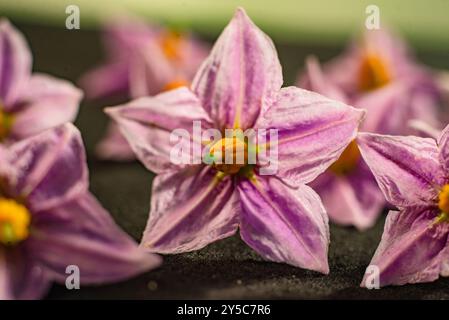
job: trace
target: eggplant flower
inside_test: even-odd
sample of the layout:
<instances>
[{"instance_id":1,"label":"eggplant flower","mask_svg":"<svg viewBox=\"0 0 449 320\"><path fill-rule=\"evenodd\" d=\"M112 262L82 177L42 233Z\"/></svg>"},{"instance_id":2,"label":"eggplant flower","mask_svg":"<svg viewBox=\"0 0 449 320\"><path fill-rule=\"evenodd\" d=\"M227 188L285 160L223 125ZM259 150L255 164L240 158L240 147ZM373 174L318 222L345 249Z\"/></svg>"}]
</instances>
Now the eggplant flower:
<instances>
[{"instance_id":1,"label":"eggplant flower","mask_svg":"<svg viewBox=\"0 0 449 320\"><path fill-rule=\"evenodd\" d=\"M81 78L80 83L89 98L95 99L119 94L134 98L145 96L151 96L161 92L189 85L199 66L207 56L208 50L207 46L189 34L167 29L157 26L148 25L137 20L129 20L107 26L104 35L105 45L109 58L105 64L88 72ZM120 133L116 125L111 122L104 138L97 147L97 153L100 158L114 160L133 160L135 156L127 142Z\"/></svg>"},{"instance_id":2,"label":"eggplant flower","mask_svg":"<svg viewBox=\"0 0 449 320\"><path fill-rule=\"evenodd\" d=\"M389 212L380 244L377 249L370 265L377 267L379 272L379 282L381 286L434 281L440 276L449 276L449 158L449 127L448 125L437 139L408 136L393 136L365 133L360 133L357 140L363 157L373 173L385 197L392 205L396 206L398 210ZM361 286L366 286L370 278L367 274Z\"/></svg>"},{"instance_id":3,"label":"eggplant flower","mask_svg":"<svg viewBox=\"0 0 449 320\"><path fill-rule=\"evenodd\" d=\"M32 74L32 59L30 50L22 34L17 30L5 19L0 19L0 144L9 144L39 133L45 130L74 120L77 114L79 103L82 97L82 92L68 82L43 74Z\"/></svg>"},{"instance_id":4,"label":"eggplant flower","mask_svg":"<svg viewBox=\"0 0 449 320\"><path fill-rule=\"evenodd\" d=\"M159 265L160 257L143 252L130 237L120 230L106 211L88 190L88 174L84 149L79 132L73 125L67 124L44 132L11 145L8 149L0 146L0 299L37 299L44 295L52 281L65 283L68 276L65 269L70 266L78 267L80 278L80 285L108 283L129 278Z\"/></svg>"},{"instance_id":5,"label":"eggplant flower","mask_svg":"<svg viewBox=\"0 0 449 320\"><path fill-rule=\"evenodd\" d=\"M243 9L238 10L215 44L210 55L199 69L190 88L181 88L152 97L141 98L120 107L108 108L106 112L115 119L142 163L150 170L158 174L153 183L150 217L140 245L152 252L170 254L198 250L213 242L234 235L239 228L241 238L265 259L325 273L329 272L327 257L329 240L328 217L318 195L307 185L337 159L348 143L354 139L364 112L308 91L293 87L282 88L282 72L276 50L270 38L254 25ZM175 163L170 157L173 146L170 139L172 131L177 129L192 136L194 121L206 129L241 131L256 129L276 130L278 141L270 140L268 149L277 148L277 171L269 175L262 174L263 163L251 164L246 160L251 151L245 141L237 136L215 139L210 149L212 156L219 150L232 150L239 146L246 148L243 162L234 161L223 163L216 159L210 163ZM203 142L192 138L188 144L194 149Z\"/></svg>"},{"instance_id":6,"label":"eggplant flower","mask_svg":"<svg viewBox=\"0 0 449 320\"><path fill-rule=\"evenodd\" d=\"M437 85L429 71L414 62L405 45L400 39L382 29L366 32L361 42L352 44L345 54L321 68L318 61L312 58L307 61L306 72L299 80L299 86L367 110L367 117L361 127L362 131L390 134L418 134L409 125L410 121L418 120L432 127L440 128L437 108L441 98ZM324 174L318 178L314 186L328 209L331 220L343 225L353 225L362 230L372 226L382 211L385 201L370 172L361 158L356 143L352 142L339 160Z\"/></svg>"}]
</instances>

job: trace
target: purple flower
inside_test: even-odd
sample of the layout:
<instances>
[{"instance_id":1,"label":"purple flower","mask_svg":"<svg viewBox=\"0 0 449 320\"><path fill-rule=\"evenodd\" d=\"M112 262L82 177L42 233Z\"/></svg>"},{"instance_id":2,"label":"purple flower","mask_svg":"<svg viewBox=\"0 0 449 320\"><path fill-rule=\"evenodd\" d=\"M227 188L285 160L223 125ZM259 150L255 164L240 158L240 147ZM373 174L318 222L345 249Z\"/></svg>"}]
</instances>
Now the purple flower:
<instances>
[{"instance_id":1,"label":"purple flower","mask_svg":"<svg viewBox=\"0 0 449 320\"><path fill-rule=\"evenodd\" d=\"M393 136L365 133L361 133L357 139L364 159L372 171L386 199L399 209L388 214L382 239L370 264L379 268L381 286L434 281L440 275L449 276L449 248L448 244L449 226L449 125L443 131L438 139L426 138L411 136ZM361 285L366 286L367 275Z\"/></svg>"},{"instance_id":2,"label":"purple flower","mask_svg":"<svg viewBox=\"0 0 449 320\"><path fill-rule=\"evenodd\" d=\"M106 50L109 56L107 63L89 72L81 78L80 83L89 98L99 98L116 94L125 95L134 98L153 95L182 86L188 86L199 66L206 57L208 52L208 47L189 34L178 32L157 26L148 25L137 20L127 20L107 26L104 37ZM103 159L120 160L133 160L135 156L126 140L120 133L115 124L111 123L105 136L97 147L97 155Z\"/></svg>"},{"instance_id":3,"label":"purple flower","mask_svg":"<svg viewBox=\"0 0 449 320\"><path fill-rule=\"evenodd\" d=\"M360 128L364 131L388 134L405 134L416 133L409 124L413 120L419 120L433 127L439 127L437 107L441 98L436 83L428 70L416 64L401 40L384 30L368 31L360 42L353 43L345 54L321 68L318 61L313 58L308 59L305 74L299 79L299 85L305 88L367 110L367 117ZM356 143L352 142L342 156L328 171L318 178L313 186L321 196L332 220L342 225L353 225L362 230L372 226L382 211L385 202L368 168L361 158Z\"/></svg>"},{"instance_id":4,"label":"purple flower","mask_svg":"<svg viewBox=\"0 0 449 320\"><path fill-rule=\"evenodd\" d=\"M130 237L120 230L106 211L88 190L88 174L84 149L79 132L73 125L68 124L44 132L14 144L7 149L0 146L0 299L35 299L44 295L52 281L66 283L66 268L71 265L79 267L81 285L107 283L125 279L155 267L160 264L160 258L155 255L144 253Z\"/></svg>"},{"instance_id":5,"label":"purple flower","mask_svg":"<svg viewBox=\"0 0 449 320\"><path fill-rule=\"evenodd\" d=\"M212 242L233 235L239 228L241 238L264 258L326 273L330 272L327 260L329 238L328 219L319 197L307 184L326 169L355 137L358 125L364 112L311 92L294 87L282 88L282 71L275 48L269 37L256 27L243 10L239 9L216 43L210 55L200 68L190 88L182 88L152 97L138 99L122 107L106 109L108 113L115 119L138 157L148 169L158 174L153 183L150 217L142 240L142 246L153 252L166 253L178 253L200 249ZM192 121L200 121L203 128L246 130L250 128L278 130L278 169L276 175L261 175L260 165L238 164L219 164L216 160L210 164L176 164L170 161L170 133L175 129L183 129L192 134ZM223 149L228 150L247 143L235 136L216 141L210 150ZM200 142L191 140L193 146Z\"/></svg>"},{"instance_id":6,"label":"purple flower","mask_svg":"<svg viewBox=\"0 0 449 320\"><path fill-rule=\"evenodd\" d=\"M30 51L22 34L17 30L5 19L0 19L0 144L8 144L37 134L45 130L74 120L78 111L78 106L82 96L81 92L68 82L43 74L32 74L32 59Z\"/></svg>"}]
</instances>

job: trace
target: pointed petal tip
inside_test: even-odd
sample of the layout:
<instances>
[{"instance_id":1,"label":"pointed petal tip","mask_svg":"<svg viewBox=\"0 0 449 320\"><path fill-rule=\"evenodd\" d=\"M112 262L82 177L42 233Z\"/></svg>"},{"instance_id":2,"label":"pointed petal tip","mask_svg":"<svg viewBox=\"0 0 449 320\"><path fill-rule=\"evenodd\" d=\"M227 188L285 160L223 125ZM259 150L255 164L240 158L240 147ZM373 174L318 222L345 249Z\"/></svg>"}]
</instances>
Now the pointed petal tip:
<instances>
[{"instance_id":1,"label":"pointed petal tip","mask_svg":"<svg viewBox=\"0 0 449 320\"><path fill-rule=\"evenodd\" d=\"M116 120L119 114L119 108L117 107L105 107L104 109L103 107L103 112L111 118L115 120Z\"/></svg>"},{"instance_id":2,"label":"pointed petal tip","mask_svg":"<svg viewBox=\"0 0 449 320\"><path fill-rule=\"evenodd\" d=\"M239 6L239 8L238 6L234 14L235 19L236 18L242 17L243 18L249 18L247 14L245 9L243 7Z\"/></svg>"}]
</instances>

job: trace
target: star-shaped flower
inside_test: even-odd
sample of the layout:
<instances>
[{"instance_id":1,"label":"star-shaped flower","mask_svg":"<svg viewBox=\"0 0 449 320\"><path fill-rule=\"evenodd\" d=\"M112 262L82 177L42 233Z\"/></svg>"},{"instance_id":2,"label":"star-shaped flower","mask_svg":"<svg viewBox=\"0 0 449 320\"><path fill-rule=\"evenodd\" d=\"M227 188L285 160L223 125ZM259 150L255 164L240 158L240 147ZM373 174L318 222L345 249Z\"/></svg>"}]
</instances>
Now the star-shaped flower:
<instances>
[{"instance_id":1,"label":"star-shaped flower","mask_svg":"<svg viewBox=\"0 0 449 320\"><path fill-rule=\"evenodd\" d=\"M150 217L142 241L142 246L153 252L166 253L177 253L201 249L209 243L233 235L239 229L243 241L265 258L325 273L329 272L327 257L329 238L328 219L319 197L307 184L332 164L354 137L364 112L308 91L293 87L282 88L282 71L275 48L269 37L256 27L243 10L239 9L215 44L210 55L198 71L190 89L182 88L149 98L141 98L121 107L106 110L116 120L138 157L148 169L157 173L153 186ZM263 175L262 157L255 165L247 161L252 151L239 135L214 141L210 149L213 162L197 164L175 163L169 159L173 146L169 138L174 129L193 134L193 121L201 123L202 128L223 130L274 129L278 135L277 141L269 139L268 148L271 152L276 146L278 171L271 175ZM219 150L234 150L237 146L246 148L244 162L222 163L215 153ZM196 147L201 141L192 139L190 144Z\"/></svg>"},{"instance_id":2,"label":"star-shaped flower","mask_svg":"<svg viewBox=\"0 0 449 320\"><path fill-rule=\"evenodd\" d=\"M143 252L131 238L119 229L107 212L88 190L88 174L84 149L79 132L73 125L68 124L44 132L14 144L7 148L0 147L0 299L35 299L43 296L53 280L64 284L68 275L65 270L70 266L78 267L81 285L108 283L126 279L160 265L160 257Z\"/></svg>"},{"instance_id":3,"label":"star-shaped flower","mask_svg":"<svg viewBox=\"0 0 449 320\"><path fill-rule=\"evenodd\" d=\"M32 73L32 60L31 53L22 34L17 30L5 19L0 19L0 144L8 144L37 134L45 130L74 120L77 114L79 103L82 97L82 92L66 81L54 78L46 74Z\"/></svg>"},{"instance_id":4,"label":"star-shaped flower","mask_svg":"<svg viewBox=\"0 0 449 320\"><path fill-rule=\"evenodd\" d=\"M441 275L445 277L449 275L449 165L449 125L443 131L438 139L426 138L411 136L392 136L364 133L360 133L357 140L363 157L373 173L386 199L393 205L397 207L398 211L390 211L387 218L381 242L370 264L379 268L380 286L433 281ZM361 284L366 285L367 276Z\"/></svg>"}]
</instances>

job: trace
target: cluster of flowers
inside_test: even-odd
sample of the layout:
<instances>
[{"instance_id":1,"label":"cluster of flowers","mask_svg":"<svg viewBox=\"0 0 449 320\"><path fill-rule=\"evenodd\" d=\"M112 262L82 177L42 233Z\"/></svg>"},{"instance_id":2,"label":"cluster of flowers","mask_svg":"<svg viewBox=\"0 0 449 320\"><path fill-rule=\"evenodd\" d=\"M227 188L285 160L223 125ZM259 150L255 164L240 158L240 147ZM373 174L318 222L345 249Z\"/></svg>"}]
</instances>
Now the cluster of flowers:
<instances>
[{"instance_id":1,"label":"cluster of flowers","mask_svg":"<svg viewBox=\"0 0 449 320\"><path fill-rule=\"evenodd\" d=\"M315 58L307 59L305 73L298 78L298 87L283 87L282 71L275 48L270 38L257 28L242 9L238 10L209 53L208 47L189 35L133 22L112 26L106 31L107 48L111 54L107 64L86 74L79 82L90 99L118 93L136 99L127 104L105 110L114 119L97 150L102 158L121 160L137 158L150 170L158 174L153 183L150 216L140 247L121 230L88 190L88 176L85 153L80 134L72 124L83 93L69 83L42 74L31 74L31 56L23 36L5 20L0 21L0 298L37 298L43 295L52 281L64 282L67 265L77 265L81 271L81 282L86 284L119 281L159 266L161 259L154 253L169 254L198 250L211 243L239 232L244 242L266 259L329 274L328 256L329 236L328 216L337 223L354 226L362 230L372 226L387 202L396 209L389 212L381 242L371 263L379 268L381 286L432 281L449 273L449 128L432 138L399 135L435 132L439 125L440 91L431 72L415 63L401 40L382 30L368 32L362 40L354 43L343 56L321 67ZM191 131L193 121L200 121L203 128L274 129L278 131L278 169L276 175L261 175L259 164L175 164L170 161L170 132L180 128ZM243 142L227 138L219 142L220 147L227 148Z\"/></svg>"}]
</instances>

